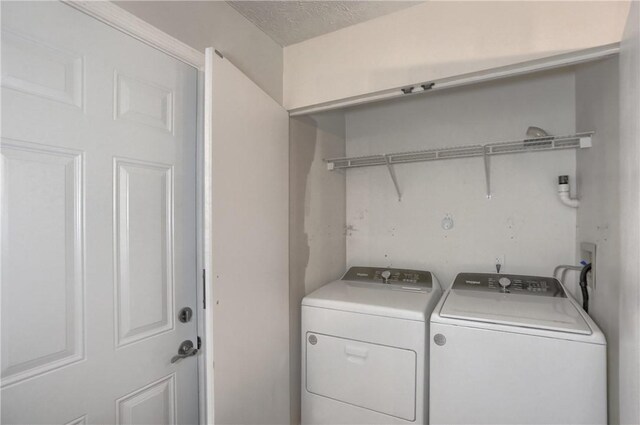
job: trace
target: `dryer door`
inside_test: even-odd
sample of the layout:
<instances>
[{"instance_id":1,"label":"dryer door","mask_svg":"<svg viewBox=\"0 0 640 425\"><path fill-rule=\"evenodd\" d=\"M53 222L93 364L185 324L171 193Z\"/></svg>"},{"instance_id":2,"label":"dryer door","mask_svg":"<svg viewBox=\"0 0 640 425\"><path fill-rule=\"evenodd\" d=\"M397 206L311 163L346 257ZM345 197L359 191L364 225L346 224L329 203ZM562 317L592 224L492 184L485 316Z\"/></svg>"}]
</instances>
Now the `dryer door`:
<instances>
[{"instance_id":1,"label":"dryer door","mask_svg":"<svg viewBox=\"0 0 640 425\"><path fill-rule=\"evenodd\" d=\"M311 393L410 421L415 420L416 391L416 352L409 350L315 333L309 331L306 335L306 390Z\"/></svg>"}]
</instances>

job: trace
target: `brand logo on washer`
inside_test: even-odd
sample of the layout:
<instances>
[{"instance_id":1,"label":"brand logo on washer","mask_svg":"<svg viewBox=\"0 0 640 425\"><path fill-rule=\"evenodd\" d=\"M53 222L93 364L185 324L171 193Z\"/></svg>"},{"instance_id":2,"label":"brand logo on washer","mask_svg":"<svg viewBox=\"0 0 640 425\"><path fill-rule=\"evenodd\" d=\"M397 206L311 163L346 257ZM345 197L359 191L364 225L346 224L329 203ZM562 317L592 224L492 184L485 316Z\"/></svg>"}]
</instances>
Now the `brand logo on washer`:
<instances>
[{"instance_id":1,"label":"brand logo on washer","mask_svg":"<svg viewBox=\"0 0 640 425\"><path fill-rule=\"evenodd\" d=\"M440 334L436 334L435 336L434 334L434 341L438 346L442 346L446 344L446 338L444 335Z\"/></svg>"},{"instance_id":2,"label":"brand logo on washer","mask_svg":"<svg viewBox=\"0 0 640 425\"><path fill-rule=\"evenodd\" d=\"M310 335L308 338L309 343L312 345L316 345L317 343L317 337L314 335Z\"/></svg>"}]
</instances>

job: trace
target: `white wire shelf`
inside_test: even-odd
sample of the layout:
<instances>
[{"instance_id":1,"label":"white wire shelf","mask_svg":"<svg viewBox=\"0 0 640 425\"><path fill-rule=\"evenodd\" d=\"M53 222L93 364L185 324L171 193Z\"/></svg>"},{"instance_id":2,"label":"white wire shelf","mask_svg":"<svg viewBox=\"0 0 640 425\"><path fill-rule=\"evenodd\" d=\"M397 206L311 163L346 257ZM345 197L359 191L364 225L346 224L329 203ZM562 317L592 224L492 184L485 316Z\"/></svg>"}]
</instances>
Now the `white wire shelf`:
<instances>
[{"instance_id":1,"label":"white wire shelf","mask_svg":"<svg viewBox=\"0 0 640 425\"><path fill-rule=\"evenodd\" d=\"M336 170L375 166L387 166L400 200L401 194L393 166L399 164L449 159L475 157L483 157L485 162L485 175L487 183L487 197L491 198L490 183L490 168L489 157L495 155L557 150L588 148L592 146L592 137L595 132L584 132L571 135L557 136L549 136L501 142L496 142L466 146L442 148L354 157L345 157L325 159L328 170Z\"/></svg>"}]
</instances>

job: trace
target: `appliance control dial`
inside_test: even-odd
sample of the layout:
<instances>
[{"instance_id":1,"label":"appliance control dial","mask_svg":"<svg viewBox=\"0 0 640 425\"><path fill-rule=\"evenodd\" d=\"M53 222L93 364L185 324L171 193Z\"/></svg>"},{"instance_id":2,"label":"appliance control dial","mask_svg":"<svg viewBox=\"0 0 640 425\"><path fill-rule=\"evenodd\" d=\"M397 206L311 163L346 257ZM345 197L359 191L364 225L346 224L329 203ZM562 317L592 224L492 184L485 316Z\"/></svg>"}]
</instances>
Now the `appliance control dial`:
<instances>
[{"instance_id":1,"label":"appliance control dial","mask_svg":"<svg viewBox=\"0 0 640 425\"><path fill-rule=\"evenodd\" d=\"M389 279L391 275L391 271L387 270L386 270L381 273L381 277L383 278L383 282L386 283L388 283L388 279Z\"/></svg>"},{"instance_id":2,"label":"appliance control dial","mask_svg":"<svg viewBox=\"0 0 640 425\"><path fill-rule=\"evenodd\" d=\"M509 278L505 277L501 277L498 282L502 287L506 289L507 287L511 285L511 281Z\"/></svg>"}]
</instances>

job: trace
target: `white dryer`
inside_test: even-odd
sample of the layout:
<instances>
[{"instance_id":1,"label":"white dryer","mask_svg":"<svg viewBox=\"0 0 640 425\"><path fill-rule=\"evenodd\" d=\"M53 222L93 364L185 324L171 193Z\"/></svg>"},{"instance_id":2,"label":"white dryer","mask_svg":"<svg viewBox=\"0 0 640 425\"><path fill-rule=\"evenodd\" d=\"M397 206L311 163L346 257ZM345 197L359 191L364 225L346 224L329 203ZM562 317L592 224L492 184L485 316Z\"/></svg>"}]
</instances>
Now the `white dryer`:
<instances>
[{"instance_id":1,"label":"white dryer","mask_svg":"<svg viewBox=\"0 0 640 425\"><path fill-rule=\"evenodd\" d=\"M607 424L606 360L606 340L600 329L556 279L544 277L467 273L460 273L445 294L431 316L430 397L430 421L432 425L449 424Z\"/></svg>"},{"instance_id":2,"label":"white dryer","mask_svg":"<svg viewBox=\"0 0 640 425\"><path fill-rule=\"evenodd\" d=\"M359 267L351 267L342 279L328 284L305 297L302 302L302 424L422 424L428 421L428 351L429 317L441 294L441 288L436 278L428 271Z\"/></svg>"}]
</instances>

